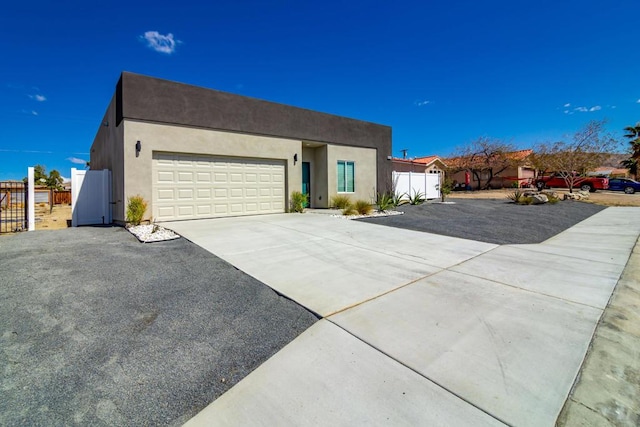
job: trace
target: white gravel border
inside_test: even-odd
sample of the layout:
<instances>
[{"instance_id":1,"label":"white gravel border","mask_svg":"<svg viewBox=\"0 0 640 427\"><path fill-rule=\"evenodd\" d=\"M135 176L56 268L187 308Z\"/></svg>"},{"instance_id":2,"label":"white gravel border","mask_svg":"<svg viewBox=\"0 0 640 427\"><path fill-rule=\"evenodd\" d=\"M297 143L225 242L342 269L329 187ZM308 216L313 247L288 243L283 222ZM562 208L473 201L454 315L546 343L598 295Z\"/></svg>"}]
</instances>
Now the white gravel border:
<instances>
[{"instance_id":1,"label":"white gravel border","mask_svg":"<svg viewBox=\"0 0 640 427\"><path fill-rule=\"evenodd\" d=\"M347 219L357 219L377 217L384 217L388 216L401 215L405 212L397 211L376 211L372 213L367 215L352 215L332 214L331 216L333 217Z\"/></svg>"},{"instance_id":2,"label":"white gravel border","mask_svg":"<svg viewBox=\"0 0 640 427\"><path fill-rule=\"evenodd\" d=\"M125 228L131 233L142 243L172 240L182 237L171 230L169 230L154 224L133 226Z\"/></svg>"}]
</instances>

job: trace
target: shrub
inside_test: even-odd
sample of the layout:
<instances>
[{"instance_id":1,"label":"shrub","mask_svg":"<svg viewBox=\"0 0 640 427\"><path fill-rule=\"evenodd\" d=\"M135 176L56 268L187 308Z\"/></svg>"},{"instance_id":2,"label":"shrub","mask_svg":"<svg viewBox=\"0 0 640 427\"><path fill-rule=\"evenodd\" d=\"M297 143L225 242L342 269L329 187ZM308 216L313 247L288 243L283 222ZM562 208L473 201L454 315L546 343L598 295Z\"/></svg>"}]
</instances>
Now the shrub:
<instances>
[{"instance_id":1,"label":"shrub","mask_svg":"<svg viewBox=\"0 0 640 427\"><path fill-rule=\"evenodd\" d=\"M397 193L393 195L392 201L393 205L392 207L394 208L408 203L408 200L404 198L406 197L410 197L405 193Z\"/></svg>"},{"instance_id":2,"label":"shrub","mask_svg":"<svg viewBox=\"0 0 640 427\"><path fill-rule=\"evenodd\" d=\"M454 181L450 180L449 178L445 178L442 183L440 187L441 199L442 202L444 202L447 196L451 193L453 189L455 184Z\"/></svg>"},{"instance_id":3,"label":"shrub","mask_svg":"<svg viewBox=\"0 0 640 427\"><path fill-rule=\"evenodd\" d=\"M332 198L332 206L338 209L344 209L349 206L351 202L348 196L344 195L337 195Z\"/></svg>"},{"instance_id":4,"label":"shrub","mask_svg":"<svg viewBox=\"0 0 640 427\"><path fill-rule=\"evenodd\" d=\"M296 212L300 213L304 211L304 208L308 202L308 196L300 192L296 191L291 194L291 202L290 208L291 212Z\"/></svg>"},{"instance_id":5,"label":"shrub","mask_svg":"<svg viewBox=\"0 0 640 427\"><path fill-rule=\"evenodd\" d=\"M414 190L414 195L413 197L409 196L409 198L408 202L412 205L419 205L423 203L426 199L425 198L425 194Z\"/></svg>"},{"instance_id":6,"label":"shrub","mask_svg":"<svg viewBox=\"0 0 640 427\"><path fill-rule=\"evenodd\" d=\"M384 193L379 193L377 197L376 203L379 211L385 211L393 208L393 197L390 193L386 192Z\"/></svg>"},{"instance_id":7,"label":"shrub","mask_svg":"<svg viewBox=\"0 0 640 427\"><path fill-rule=\"evenodd\" d=\"M555 204L559 202L560 200L561 199L556 196L551 194L546 194L548 199L548 203L553 204Z\"/></svg>"},{"instance_id":8,"label":"shrub","mask_svg":"<svg viewBox=\"0 0 640 427\"><path fill-rule=\"evenodd\" d=\"M349 204L342 209L342 214L346 216L349 216L357 214L358 212L353 205L349 203Z\"/></svg>"},{"instance_id":9,"label":"shrub","mask_svg":"<svg viewBox=\"0 0 640 427\"><path fill-rule=\"evenodd\" d=\"M369 215L372 211L373 209L371 205L368 201L362 200L357 200L354 205L354 209L361 215Z\"/></svg>"},{"instance_id":10,"label":"shrub","mask_svg":"<svg viewBox=\"0 0 640 427\"><path fill-rule=\"evenodd\" d=\"M518 204L520 204L524 196L524 194L523 192L519 190L516 190L512 193L507 195L507 198Z\"/></svg>"},{"instance_id":11,"label":"shrub","mask_svg":"<svg viewBox=\"0 0 640 427\"><path fill-rule=\"evenodd\" d=\"M136 195L128 198L127 208L126 215L126 221L130 223L135 226L140 225L141 221L142 221L147 208L147 203L141 195Z\"/></svg>"}]
</instances>

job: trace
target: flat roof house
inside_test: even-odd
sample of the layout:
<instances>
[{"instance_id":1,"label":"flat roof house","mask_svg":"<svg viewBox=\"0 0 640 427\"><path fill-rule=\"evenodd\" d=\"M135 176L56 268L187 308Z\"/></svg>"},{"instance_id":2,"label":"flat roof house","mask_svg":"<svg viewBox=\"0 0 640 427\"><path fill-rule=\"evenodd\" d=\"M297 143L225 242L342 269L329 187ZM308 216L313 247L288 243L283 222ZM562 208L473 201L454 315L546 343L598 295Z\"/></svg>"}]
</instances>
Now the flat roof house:
<instances>
[{"instance_id":1,"label":"flat roof house","mask_svg":"<svg viewBox=\"0 0 640 427\"><path fill-rule=\"evenodd\" d=\"M91 169L109 169L112 173L113 220L119 224L125 221L127 198L139 194L149 203L147 218L162 221L287 212L292 191L300 191L309 195L311 208L329 208L331 198L338 194L347 194L354 200L362 199L374 202L377 193L391 188L391 131L390 127L141 75L123 72L91 148L90 159Z\"/></svg>"}]
</instances>

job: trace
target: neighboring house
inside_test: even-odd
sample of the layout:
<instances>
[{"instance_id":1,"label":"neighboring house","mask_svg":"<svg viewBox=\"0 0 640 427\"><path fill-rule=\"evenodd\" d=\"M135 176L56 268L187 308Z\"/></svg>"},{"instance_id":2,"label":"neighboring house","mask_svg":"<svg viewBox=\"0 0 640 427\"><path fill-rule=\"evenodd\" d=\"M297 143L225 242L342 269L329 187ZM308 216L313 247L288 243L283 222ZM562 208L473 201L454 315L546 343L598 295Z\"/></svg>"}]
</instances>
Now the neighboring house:
<instances>
[{"instance_id":1,"label":"neighboring house","mask_svg":"<svg viewBox=\"0 0 640 427\"><path fill-rule=\"evenodd\" d=\"M509 152L509 157L519 166L512 166L502 171L495 174L490 184L490 188L497 188L526 187L531 186L536 176L536 169L527 162L527 157L533 153L531 149ZM478 189L478 178L473 174L466 174L465 170L460 168L463 163L463 158L453 158L443 160L452 170L458 170L450 175L450 179L459 187L464 187L467 179L472 189ZM480 173L481 186L489 179L489 172L484 171Z\"/></svg>"},{"instance_id":2,"label":"neighboring house","mask_svg":"<svg viewBox=\"0 0 640 427\"><path fill-rule=\"evenodd\" d=\"M610 178L629 178L630 173L628 169L624 168L616 168L604 166L595 169L594 171L587 173L587 175L594 176L606 176Z\"/></svg>"},{"instance_id":3,"label":"neighboring house","mask_svg":"<svg viewBox=\"0 0 640 427\"><path fill-rule=\"evenodd\" d=\"M113 220L119 224L125 221L127 199L134 195L141 195L149 203L146 217L161 221L284 212L288 211L291 192L302 191L310 196L310 206L314 208L328 208L332 197L338 194L347 194L353 199L374 200L379 189L391 188L391 127L351 119L165 80L124 72L117 83L116 89L91 148L90 169L112 171Z\"/></svg>"},{"instance_id":4,"label":"neighboring house","mask_svg":"<svg viewBox=\"0 0 640 427\"><path fill-rule=\"evenodd\" d=\"M408 172L427 173L444 174L447 167L443 161L437 156L426 156L424 157L419 157L411 159L396 158L392 158L393 170L396 172Z\"/></svg>"}]
</instances>

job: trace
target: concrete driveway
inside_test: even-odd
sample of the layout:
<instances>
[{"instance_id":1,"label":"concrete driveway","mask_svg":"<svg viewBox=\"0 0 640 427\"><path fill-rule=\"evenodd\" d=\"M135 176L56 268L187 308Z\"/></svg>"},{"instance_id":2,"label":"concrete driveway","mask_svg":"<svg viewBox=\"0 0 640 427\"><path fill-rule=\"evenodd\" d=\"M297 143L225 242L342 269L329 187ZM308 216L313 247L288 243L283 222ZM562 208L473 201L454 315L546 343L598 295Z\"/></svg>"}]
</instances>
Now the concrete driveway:
<instances>
[{"instance_id":1,"label":"concrete driveway","mask_svg":"<svg viewBox=\"0 0 640 427\"><path fill-rule=\"evenodd\" d=\"M328 425L380 424L423 425L508 425L529 426L553 425L568 395L583 360L595 328L640 233L638 208L608 208L541 244L501 246L312 214L292 214L170 223L165 225L324 317L187 424L196 425L266 425L301 424Z\"/></svg>"}]
</instances>

